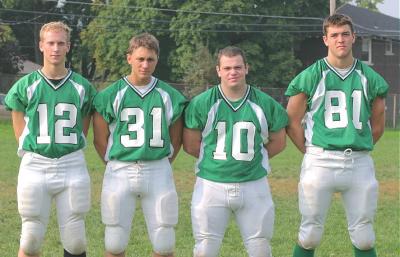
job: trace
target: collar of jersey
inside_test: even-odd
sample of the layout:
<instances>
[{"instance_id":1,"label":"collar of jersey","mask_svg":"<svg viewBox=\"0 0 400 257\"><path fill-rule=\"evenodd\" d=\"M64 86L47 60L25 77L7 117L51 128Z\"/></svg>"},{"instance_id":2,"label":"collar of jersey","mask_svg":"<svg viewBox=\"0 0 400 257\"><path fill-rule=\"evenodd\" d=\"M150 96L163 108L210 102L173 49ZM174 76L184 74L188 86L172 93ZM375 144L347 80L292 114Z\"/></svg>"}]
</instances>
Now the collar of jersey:
<instances>
[{"instance_id":1,"label":"collar of jersey","mask_svg":"<svg viewBox=\"0 0 400 257\"><path fill-rule=\"evenodd\" d=\"M156 85L158 81L158 79L152 76L151 79L150 83L148 85L152 84L151 85L148 89L148 90L143 93L138 90L135 86L136 85L131 84L128 79L126 75L123 79L141 98L143 98L153 90L153 89Z\"/></svg>"},{"instance_id":2,"label":"collar of jersey","mask_svg":"<svg viewBox=\"0 0 400 257\"><path fill-rule=\"evenodd\" d=\"M56 85L52 83L52 81L45 76L41 71L42 70L38 70L39 75L52 87L56 90L61 87L61 86L65 84L65 82L69 79L72 74L72 70L69 69L66 76Z\"/></svg>"},{"instance_id":3,"label":"collar of jersey","mask_svg":"<svg viewBox=\"0 0 400 257\"><path fill-rule=\"evenodd\" d=\"M343 80L344 80L352 73L356 66L358 60L356 59L354 59L352 66L347 73L343 76L331 65L328 62L326 58L323 59L326 64L331 71L332 71Z\"/></svg>"},{"instance_id":4,"label":"collar of jersey","mask_svg":"<svg viewBox=\"0 0 400 257\"><path fill-rule=\"evenodd\" d=\"M224 94L221 88L220 83L218 86L218 89L221 95L224 100L232 110L236 112L246 101L250 91L250 87L251 86L247 85L247 90L239 105L238 104L235 108L229 100Z\"/></svg>"}]
</instances>

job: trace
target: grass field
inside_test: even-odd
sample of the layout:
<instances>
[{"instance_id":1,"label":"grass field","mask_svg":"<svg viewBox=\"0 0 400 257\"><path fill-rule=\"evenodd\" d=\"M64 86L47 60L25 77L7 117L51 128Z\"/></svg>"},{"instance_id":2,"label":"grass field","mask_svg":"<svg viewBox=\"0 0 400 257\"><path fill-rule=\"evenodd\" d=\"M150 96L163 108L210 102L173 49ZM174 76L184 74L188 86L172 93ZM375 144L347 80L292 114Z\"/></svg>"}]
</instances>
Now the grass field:
<instances>
[{"instance_id":1,"label":"grass field","mask_svg":"<svg viewBox=\"0 0 400 257\"><path fill-rule=\"evenodd\" d=\"M378 209L375 226L377 241L376 246L379 257L400 257L400 232L399 169L399 131L386 131L372 154L375 161L377 176L380 183L380 192ZM290 257L296 240L300 217L298 213L297 198L297 184L302 157L288 141L288 147L284 152L271 160L273 171L269 178L276 207L275 229L273 239L271 243L274 257ZM0 121L0 257L7 257L15 256L19 245L20 220L17 210L16 189L19 159L16 155L17 146L13 134L10 121ZM190 210L190 202L193 185L195 178L193 172L194 159L181 152L174 164L174 174L180 201L180 214L176 234L177 243L176 250L176 257L192 257L193 238L191 233ZM99 200L104 166L95 153L93 146L90 143L86 151L86 157L92 181L92 208L87 216L88 256L93 257L103 256L103 227L100 218ZM316 257L348 257L353 256L352 248L346 228L346 223L343 209L339 195L335 197L328 216L322 243L316 252ZM140 211L136 211L132 234L126 256L144 257L151 256L151 248L148 241L143 217ZM220 256L225 257L241 257L247 256L242 243L239 232L235 225L231 223L226 233ZM57 257L62 256L62 248L59 237L54 210L53 211L42 250L42 257ZM90 135L89 142L93 141Z\"/></svg>"}]
</instances>

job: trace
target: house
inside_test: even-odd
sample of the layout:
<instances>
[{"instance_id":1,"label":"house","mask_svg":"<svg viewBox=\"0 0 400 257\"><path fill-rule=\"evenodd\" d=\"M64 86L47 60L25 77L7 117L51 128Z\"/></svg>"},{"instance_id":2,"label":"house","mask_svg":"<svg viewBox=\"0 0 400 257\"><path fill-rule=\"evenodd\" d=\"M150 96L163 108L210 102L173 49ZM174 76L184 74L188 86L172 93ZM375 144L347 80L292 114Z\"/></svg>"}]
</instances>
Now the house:
<instances>
[{"instance_id":1,"label":"house","mask_svg":"<svg viewBox=\"0 0 400 257\"><path fill-rule=\"evenodd\" d=\"M22 69L16 74L9 74L1 73L0 71L0 93L6 93L17 80L25 75L37 70L41 68L42 66L28 60L24 60L22 63Z\"/></svg>"},{"instance_id":2,"label":"house","mask_svg":"<svg viewBox=\"0 0 400 257\"><path fill-rule=\"evenodd\" d=\"M23 69L18 72L18 75L25 75L37 70L41 69L42 67L42 66L33 62L28 60L24 60L22 65Z\"/></svg>"},{"instance_id":3,"label":"house","mask_svg":"<svg viewBox=\"0 0 400 257\"><path fill-rule=\"evenodd\" d=\"M344 4L337 9L336 12L350 16L352 18L356 35L356 40L353 49L353 56L365 62L381 75L387 81L390 86L389 93L386 102L386 118L388 126L399 126L400 120L400 19L395 18L384 14L348 4ZM322 21L321 23L321 35L304 39L297 49L296 54L306 68L317 60L327 55L327 49L322 40Z\"/></svg>"}]
</instances>

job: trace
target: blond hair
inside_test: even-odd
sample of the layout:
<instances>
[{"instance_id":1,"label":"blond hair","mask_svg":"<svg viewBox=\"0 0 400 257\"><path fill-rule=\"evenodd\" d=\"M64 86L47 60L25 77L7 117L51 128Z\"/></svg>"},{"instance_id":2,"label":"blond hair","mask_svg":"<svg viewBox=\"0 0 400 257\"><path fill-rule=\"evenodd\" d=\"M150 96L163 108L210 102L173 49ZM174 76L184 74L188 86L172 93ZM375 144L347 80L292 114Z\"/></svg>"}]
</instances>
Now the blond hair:
<instances>
[{"instance_id":1,"label":"blond hair","mask_svg":"<svg viewBox=\"0 0 400 257\"><path fill-rule=\"evenodd\" d=\"M45 32L52 31L63 31L66 33L67 37L67 42L71 41L70 40L71 34L71 28L67 25L64 23L60 21L53 21L55 22L50 22L45 24L41 27L40 34L40 40L43 40L44 34Z\"/></svg>"}]
</instances>

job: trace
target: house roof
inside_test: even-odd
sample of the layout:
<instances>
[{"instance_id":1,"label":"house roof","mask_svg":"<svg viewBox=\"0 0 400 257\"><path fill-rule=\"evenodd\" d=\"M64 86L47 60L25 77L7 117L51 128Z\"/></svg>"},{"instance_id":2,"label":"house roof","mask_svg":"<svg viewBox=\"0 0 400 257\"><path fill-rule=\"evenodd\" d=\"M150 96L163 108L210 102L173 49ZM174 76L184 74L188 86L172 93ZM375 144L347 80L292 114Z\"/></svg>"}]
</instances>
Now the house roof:
<instances>
[{"instance_id":1,"label":"house roof","mask_svg":"<svg viewBox=\"0 0 400 257\"><path fill-rule=\"evenodd\" d=\"M396 40L400 40L400 19L395 18L381 13L364 8L359 7L348 4L345 4L337 8L336 12L350 16L352 18L356 33L360 36L376 36L388 38Z\"/></svg>"},{"instance_id":2,"label":"house roof","mask_svg":"<svg viewBox=\"0 0 400 257\"><path fill-rule=\"evenodd\" d=\"M22 65L23 67L24 68L17 73L20 74L26 74L30 73L39 69L41 69L42 66L33 62L28 60L24 60Z\"/></svg>"}]
</instances>

